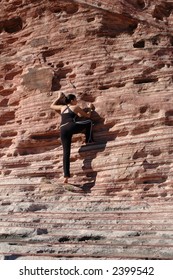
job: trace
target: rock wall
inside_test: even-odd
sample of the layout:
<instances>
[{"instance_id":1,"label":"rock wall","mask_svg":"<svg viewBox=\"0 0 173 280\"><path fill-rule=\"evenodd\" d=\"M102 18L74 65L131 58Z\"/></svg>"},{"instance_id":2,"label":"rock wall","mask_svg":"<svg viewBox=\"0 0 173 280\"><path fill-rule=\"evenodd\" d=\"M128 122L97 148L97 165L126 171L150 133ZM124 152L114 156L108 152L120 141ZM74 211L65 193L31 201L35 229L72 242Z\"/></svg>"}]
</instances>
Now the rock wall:
<instances>
[{"instance_id":1,"label":"rock wall","mask_svg":"<svg viewBox=\"0 0 173 280\"><path fill-rule=\"evenodd\" d=\"M0 187L0 259L10 260L19 259L87 259L173 259L172 182L173 167L172 158L173 151L172 132L173 121L172 94L172 59L173 37L172 33L173 15L173 1L149 0L75 0L16 0L8 1L2 0L0 18ZM72 182L79 183L82 188L62 185L62 151L59 132L60 116L50 109L50 105L57 96L59 91L76 94L82 107L88 102L93 102L96 108L92 116L94 123L94 136L96 144L88 147L83 145L83 134L75 135L73 139L71 160Z\"/></svg>"},{"instance_id":2,"label":"rock wall","mask_svg":"<svg viewBox=\"0 0 173 280\"><path fill-rule=\"evenodd\" d=\"M94 137L97 143L93 146L87 147L82 146L83 134L74 136L72 145L71 166L74 182L80 181L88 187L93 187L92 192L114 193L115 187L129 191L154 187L157 193L158 188L166 187L168 191L172 182L172 155L173 151L172 138L173 114L172 102L173 98L172 93L172 58L173 38L172 34L173 14L173 5L171 1L152 0L104 1L40 0L25 1L21 0L11 1L2 0L1 4L2 10L0 17L0 35L1 39L0 48L0 128L0 160L1 164L0 179L1 183L33 180L38 183L42 178L56 179L60 183L62 179L62 152L59 134L59 115L50 109L50 104L57 97L59 90L68 93L75 92L82 106L89 102L95 103L96 111L92 117L94 121Z\"/></svg>"}]
</instances>

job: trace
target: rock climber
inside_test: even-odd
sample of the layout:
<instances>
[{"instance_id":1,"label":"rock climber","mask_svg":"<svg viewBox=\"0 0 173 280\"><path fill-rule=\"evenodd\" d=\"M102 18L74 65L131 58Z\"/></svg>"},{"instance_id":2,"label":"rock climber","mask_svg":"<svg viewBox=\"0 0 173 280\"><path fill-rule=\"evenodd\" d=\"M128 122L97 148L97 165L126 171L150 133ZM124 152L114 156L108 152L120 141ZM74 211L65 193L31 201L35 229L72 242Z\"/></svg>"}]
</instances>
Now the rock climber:
<instances>
[{"instance_id":1,"label":"rock climber","mask_svg":"<svg viewBox=\"0 0 173 280\"><path fill-rule=\"evenodd\" d=\"M70 159L71 143L73 134L80 133L84 131L85 131L85 140L86 144L91 144L93 143L92 132L92 126L93 124L91 118L90 120L91 114L91 113L95 108L92 102L89 106L88 110L90 111L86 112L77 105L78 102L76 96L73 94L69 94L65 97L64 93L60 93L57 99L51 104L51 108L55 110L61 115L60 134L63 150L63 161L64 179L64 183L68 183L68 179L70 178ZM86 120L82 120L78 119L77 121L77 117L82 117L86 118Z\"/></svg>"}]
</instances>

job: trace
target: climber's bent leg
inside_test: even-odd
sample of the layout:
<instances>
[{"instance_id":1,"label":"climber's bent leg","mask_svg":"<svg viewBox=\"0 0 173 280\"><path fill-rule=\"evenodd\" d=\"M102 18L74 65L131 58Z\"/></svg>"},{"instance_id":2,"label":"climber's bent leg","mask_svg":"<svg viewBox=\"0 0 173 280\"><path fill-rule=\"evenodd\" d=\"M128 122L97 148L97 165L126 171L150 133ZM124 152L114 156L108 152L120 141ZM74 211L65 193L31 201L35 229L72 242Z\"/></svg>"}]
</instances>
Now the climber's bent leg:
<instances>
[{"instance_id":1,"label":"climber's bent leg","mask_svg":"<svg viewBox=\"0 0 173 280\"><path fill-rule=\"evenodd\" d=\"M75 122L76 125L73 131L75 133L79 133L83 131L84 129L85 131L85 141L86 143L90 143L93 142L92 132L92 128L93 124L91 120L89 119L90 120L80 121Z\"/></svg>"}]
</instances>

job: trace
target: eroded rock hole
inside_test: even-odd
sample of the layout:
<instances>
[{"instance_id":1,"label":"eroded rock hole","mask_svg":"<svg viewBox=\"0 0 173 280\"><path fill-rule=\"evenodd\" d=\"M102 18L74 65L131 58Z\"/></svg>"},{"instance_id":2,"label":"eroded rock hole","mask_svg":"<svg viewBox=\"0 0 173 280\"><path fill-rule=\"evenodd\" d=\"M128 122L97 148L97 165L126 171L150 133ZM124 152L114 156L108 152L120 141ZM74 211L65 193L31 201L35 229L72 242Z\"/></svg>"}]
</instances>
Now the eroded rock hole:
<instances>
[{"instance_id":1,"label":"eroded rock hole","mask_svg":"<svg viewBox=\"0 0 173 280\"><path fill-rule=\"evenodd\" d=\"M63 49L64 48L59 48L55 49L49 49L42 52L42 56L45 63L47 61L47 57L50 57L55 55Z\"/></svg>"},{"instance_id":2,"label":"eroded rock hole","mask_svg":"<svg viewBox=\"0 0 173 280\"><path fill-rule=\"evenodd\" d=\"M151 83L159 81L157 80L159 79L155 77L151 78L153 77L149 78L151 77L144 77L142 78L135 78L133 83L136 84Z\"/></svg>"},{"instance_id":3,"label":"eroded rock hole","mask_svg":"<svg viewBox=\"0 0 173 280\"><path fill-rule=\"evenodd\" d=\"M5 21L3 25L3 29L8 33L12 33L19 32L21 29L22 31L23 24L22 19L20 17L16 17Z\"/></svg>"},{"instance_id":4,"label":"eroded rock hole","mask_svg":"<svg viewBox=\"0 0 173 280\"><path fill-rule=\"evenodd\" d=\"M101 25L100 25L98 30L97 31L98 36L100 37L104 36L106 38L114 38L123 33L133 34L136 29L138 25L136 21L125 17L120 17L118 14L116 17L114 13L104 13L102 16Z\"/></svg>"},{"instance_id":5,"label":"eroded rock hole","mask_svg":"<svg viewBox=\"0 0 173 280\"><path fill-rule=\"evenodd\" d=\"M142 164L145 170L150 169L157 169L155 168L159 167L159 163L155 162L150 162L152 163L149 162L145 159Z\"/></svg>"},{"instance_id":6,"label":"eroded rock hole","mask_svg":"<svg viewBox=\"0 0 173 280\"><path fill-rule=\"evenodd\" d=\"M2 96L7 96L13 94L14 90L15 89L5 89L1 91L0 94Z\"/></svg>"},{"instance_id":7,"label":"eroded rock hole","mask_svg":"<svg viewBox=\"0 0 173 280\"><path fill-rule=\"evenodd\" d=\"M70 241L70 238L66 236L59 238L59 240L57 240L61 243L68 242Z\"/></svg>"},{"instance_id":8,"label":"eroded rock hole","mask_svg":"<svg viewBox=\"0 0 173 280\"><path fill-rule=\"evenodd\" d=\"M66 13L71 15L76 13L77 12L79 8L77 4L71 3L73 4L68 4L65 8Z\"/></svg>"},{"instance_id":9,"label":"eroded rock hole","mask_svg":"<svg viewBox=\"0 0 173 280\"><path fill-rule=\"evenodd\" d=\"M144 9L146 6L146 2L145 4L146 0L129 0L127 1L131 3L130 4L134 6L136 8L140 9Z\"/></svg>"},{"instance_id":10,"label":"eroded rock hole","mask_svg":"<svg viewBox=\"0 0 173 280\"><path fill-rule=\"evenodd\" d=\"M141 114L143 114L148 110L148 106L146 105L141 107L140 108L139 110Z\"/></svg>"},{"instance_id":11,"label":"eroded rock hole","mask_svg":"<svg viewBox=\"0 0 173 280\"><path fill-rule=\"evenodd\" d=\"M95 17L89 17L91 18L87 18L87 22L89 22L87 23L95 21Z\"/></svg>"},{"instance_id":12,"label":"eroded rock hole","mask_svg":"<svg viewBox=\"0 0 173 280\"><path fill-rule=\"evenodd\" d=\"M115 87L120 88L125 86L126 84L127 83L119 82L117 83L115 83Z\"/></svg>"},{"instance_id":13,"label":"eroded rock hole","mask_svg":"<svg viewBox=\"0 0 173 280\"><path fill-rule=\"evenodd\" d=\"M36 230L36 234L39 235L48 234L48 230L45 228L39 228Z\"/></svg>"},{"instance_id":14,"label":"eroded rock hole","mask_svg":"<svg viewBox=\"0 0 173 280\"><path fill-rule=\"evenodd\" d=\"M34 140L39 141L44 140L42 141L47 140L53 140L57 139L57 132L53 132L55 133L48 134L44 134L32 135L30 138Z\"/></svg>"},{"instance_id":15,"label":"eroded rock hole","mask_svg":"<svg viewBox=\"0 0 173 280\"><path fill-rule=\"evenodd\" d=\"M60 81L62 80L60 79L65 79L67 75L67 74L72 72L72 69L70 68L62 68L58 69L58 70L54 72L54 75L52 79L52 84L51 91L55 91L60 90L61 86Z\"/></svg>"},{"instance_id":16,"label":"eroded rock hole","mask_svg":"<svg viewBox=\"0 0 173 280\"><path fill-rule=\"evenodd\" d=\"M171 3L163 3L156 5L152 14L153 18L155 18L159 20L163 20L165 16L166 17L169 17L171 13L173 8L173 4Z\"/></svg>"},{"instance_id":17,"label":"eroded rock hole","mask_svg":"<svg viewBox=\"0 0 173 280\"><path fill-rule=\"evenodd\" d=\"M61 7L58 7L51 9L53 13L58 14L64 12L65 12L70 15L77 13L79 8L77 4L73 3L69 4L68 2L68 4L64 3Z\"/></svg>"},{"instance_id":18,"label":"eroded rock hole","mask_svg":"<svg viewBox=\"0 0 173 280\"><path fill-rule=\"evenodd\" d=\"M147 157L147 152L143 149L139 151L136 151L133 156L134 161L135 160L139 158L143 158Z\"/></svg>"},{"instance_id":19,"label":"eroded rock hole","mask_svg":"<svg viewBox=\"0 0 173 280\"><path fill-rule=\"evenodd\" d=\"M6 255L4 258L4 260L15 260L21 256L20 254L9 254L11 255Z\"/></svg>"},{"instance_id":20,"label":"eroded rock hole","mask_svg":"<svg viewBox=\"0 0 173 280\"><path fill-rule=\"evenodd\" d=\"M109 66L108 68L107 66L106 73L110 73L114 72L114 67L113 66Z\"/></svg>"},{"instance_id":21,"label":"eroded rock hole","mask_svg":"<svg viewBox=\"0 0 173 280\"><path fill-rule=\"evenodd\" d=\"M7 111L9 112L5 112L4 114L1 114L0 119L0 125L4 125L11 121L15 119L15 112L13 111Z\"/></svg>"},{"instance_id":22,"label":"eroded rock hole","mask_svg":"<svg viewBox=\"0 0 173 280\"><path fill-rule=\"evenodd\" d=\"M150 178L145 180L142 182L140 183L147 184L155 184L164 183L167 179L167 177L165 176L161 177L155 178Z\"/></svg>"},{"instance_id":23,"label":"eroded rock hole","mask_svg":"<svg viewBox=\"0 0 173 280\"><path fill-rule=\"evenodd\" d=\"M13 80L13 78L17 75L21 74L23 71L24 70L16 70L16 71L8 73L5 77L5 80Z\"/></svg>"},{"instance_id":24,"label":"eroded rock hole","mask_svg":"<svg viewBox=\"0 0 173 280\"><path fill-rule=\"evenodd\" d=\"M11 63L13 64L8 63L10 64L6 64L3 68L5 71L9 71L15 69L15 64Z\"/></svg>"},{"instance_id":25,"label":"eroded rock hole","mask_svg":"<svg viewBox=\"0 0 173 280\"><path fill-rule=\"evenodd\" d=\"M107 90L112 86L108 85L101 85L97 88L100 90Z\"/></svg>"},{"instance_id":26,"label":"eroded rock hole","mask_svg":"<svg viewBox=\"0 0 173 280\"><path fill-rule=\"evenodd\" d=\"M92 62L90 68L91 70L92 68L92 70L96 68L97 65L96 62Z\"/></svg>"},{"instance_id":27,"label":"eroded rock hole","mask_svg":"<svg viewBox=\"0 0 173 280\"><path fill-rule=\"evenodd\" d=\"M0 148L6 148L10 147L12 143L12 139L3 139L1 140L0 141Z\"/></svg>"},{"instance_id":28,"label":"eroded rock hole","mask_svg":"<svg viewBox=\"0 0 173 280\"><path fill-rule=\"evenodd\" d=\"M165 125L169 126L173 126L173 110L168 110L165 114Z\"/></svg>"},{"instance_id":29,"label":"eroded rock hole","mask_svg":"<svg viewBox=\"0 0 173 280\"><path fill-rule=\"evenodd\" d=\"M143 0L137 0L137 3L138 7L142 9L145 8L145 1Z\"/></svg>"},{"instance_id":30,"label":"eroded rock hole","mask_svg":"<svg viewBox=\"0 0 173 280\"><path fill-rule=\"evenodd\" d=\"M136 179L136 183L139 184L158 184L163 183L167 180L167 176L158 174L153 174L153 176L150 176Z\"/></svg>"},{"instance_id":31,"label":"eroded rock hole","mask_svg":"<svg viewBox=\"0 0 173 280\"><path fill-rule=\"evenodd\" d=\"M145 41L144 40L141 40L136 42L133 44L134 49L135 48L144 48L145 46Z\"/></svg>"},{"instance_id":32,"label":"eroded rock hole","mask_svg":"<svg viewBox=\"0 0 173 280\"><path fill-rule=\"evenodd\" d=\"M173 37L171 35L170 42L171 46L173 46Z\"/></svg>"},{"instance_id":33,"label":"eroded rock hole","mask_svg":"<svg viewBox=\"0 0 173 280\"><path fill-rule=\"evenodd\" d=\"M103 237L101 236L83 236L79 238L78 239L79 242L90 241L90 240L93 241L97 241L103 239Z\"/></svg>"},{"instance_id":34,"label":"eroded rock hole","mask_svg":"<svg viewBox=\"0 0 173 280\"><path fill-rule=\"evenodd\" d=\"M131 134L133 135L137 135L149 132L151 127L153 126L149 125L142 125L140 126L141 125L138 126L133 129Z\"/></svg>"},{"instance_id":35,"label":"eroded rock hole","mask_svg":"<svg viewBox=\"0 0 173 280\"><path fill-rule=\"evenodd\" d=\"M9 100L10 99L5 99L7 98L3 99L0 103L0 106L3 107L7 107Z\"/></svg>"},{"instance_id":36,"label":"eroded rock hole","mask_svg":"<svg viewBox=\"0 0 173 280\"><path fill-rule=\"evenodd\" d=\"M159 147L158 149L154 149L154 150L150 152L151 155L155 157L161 155L162 152L161 151Z\"/></svg>"},{"instance_id":37,"label":"eroded rock hole","mask_svg":"<svg viewBox=\"0 0 173 280\"><path fill-rule=\"evenodd\" d=\"M151 38L151 41L153 45L158 45L160 41L160 40L159 36L153 36L155 37Z\"/></svg>"},{"instance_id":38,"label":"eroded rock hole","mask_svg":"<svg viewBox=\"0 0 173 280\"><path fill-rule=\"evenodd\" d=\"M3 30L3 24L4 23L0 22L0 34Z\"/></svg>"},{"instance_id":39,"label":"eroded rock hole","mask_svg":"<svg viewBox=\"0 0 173 280\"><path fill-rule=\"evenodd\" d=\"M56 66L57 68L61 68L64 67L64 64L61 60Z\"/></svg>"}]
</instances>

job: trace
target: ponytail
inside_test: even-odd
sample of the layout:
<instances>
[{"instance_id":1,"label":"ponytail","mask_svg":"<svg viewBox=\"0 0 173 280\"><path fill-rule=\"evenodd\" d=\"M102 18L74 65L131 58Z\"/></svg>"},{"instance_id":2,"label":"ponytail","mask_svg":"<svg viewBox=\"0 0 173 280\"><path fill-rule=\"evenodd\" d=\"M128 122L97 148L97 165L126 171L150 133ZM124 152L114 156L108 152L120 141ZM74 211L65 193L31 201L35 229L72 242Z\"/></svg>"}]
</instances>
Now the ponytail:
<instances>
[{"instance_id":1,"label":"ponytail","mask_svg":"<svg viewBox=\"0 0 173 280\"><path fill-rule=\"evenodd\" d=\"M77 98L76 97L74 94L70 94L65 97L65 102L67 105L70 104L71 101Z\"/></svg>"},{"instance_id":2,"label":"ponytail","mask_svg":"<svg viewBox=\"0 0 173 280\"><path fill-rule=\"evenodd\" d=\"M58 97L56 101L55 100L55 105L65 105L66 104L65 99L66 97L64 93L62 92L60 92Z\"/></svg>"}]
</instances>

